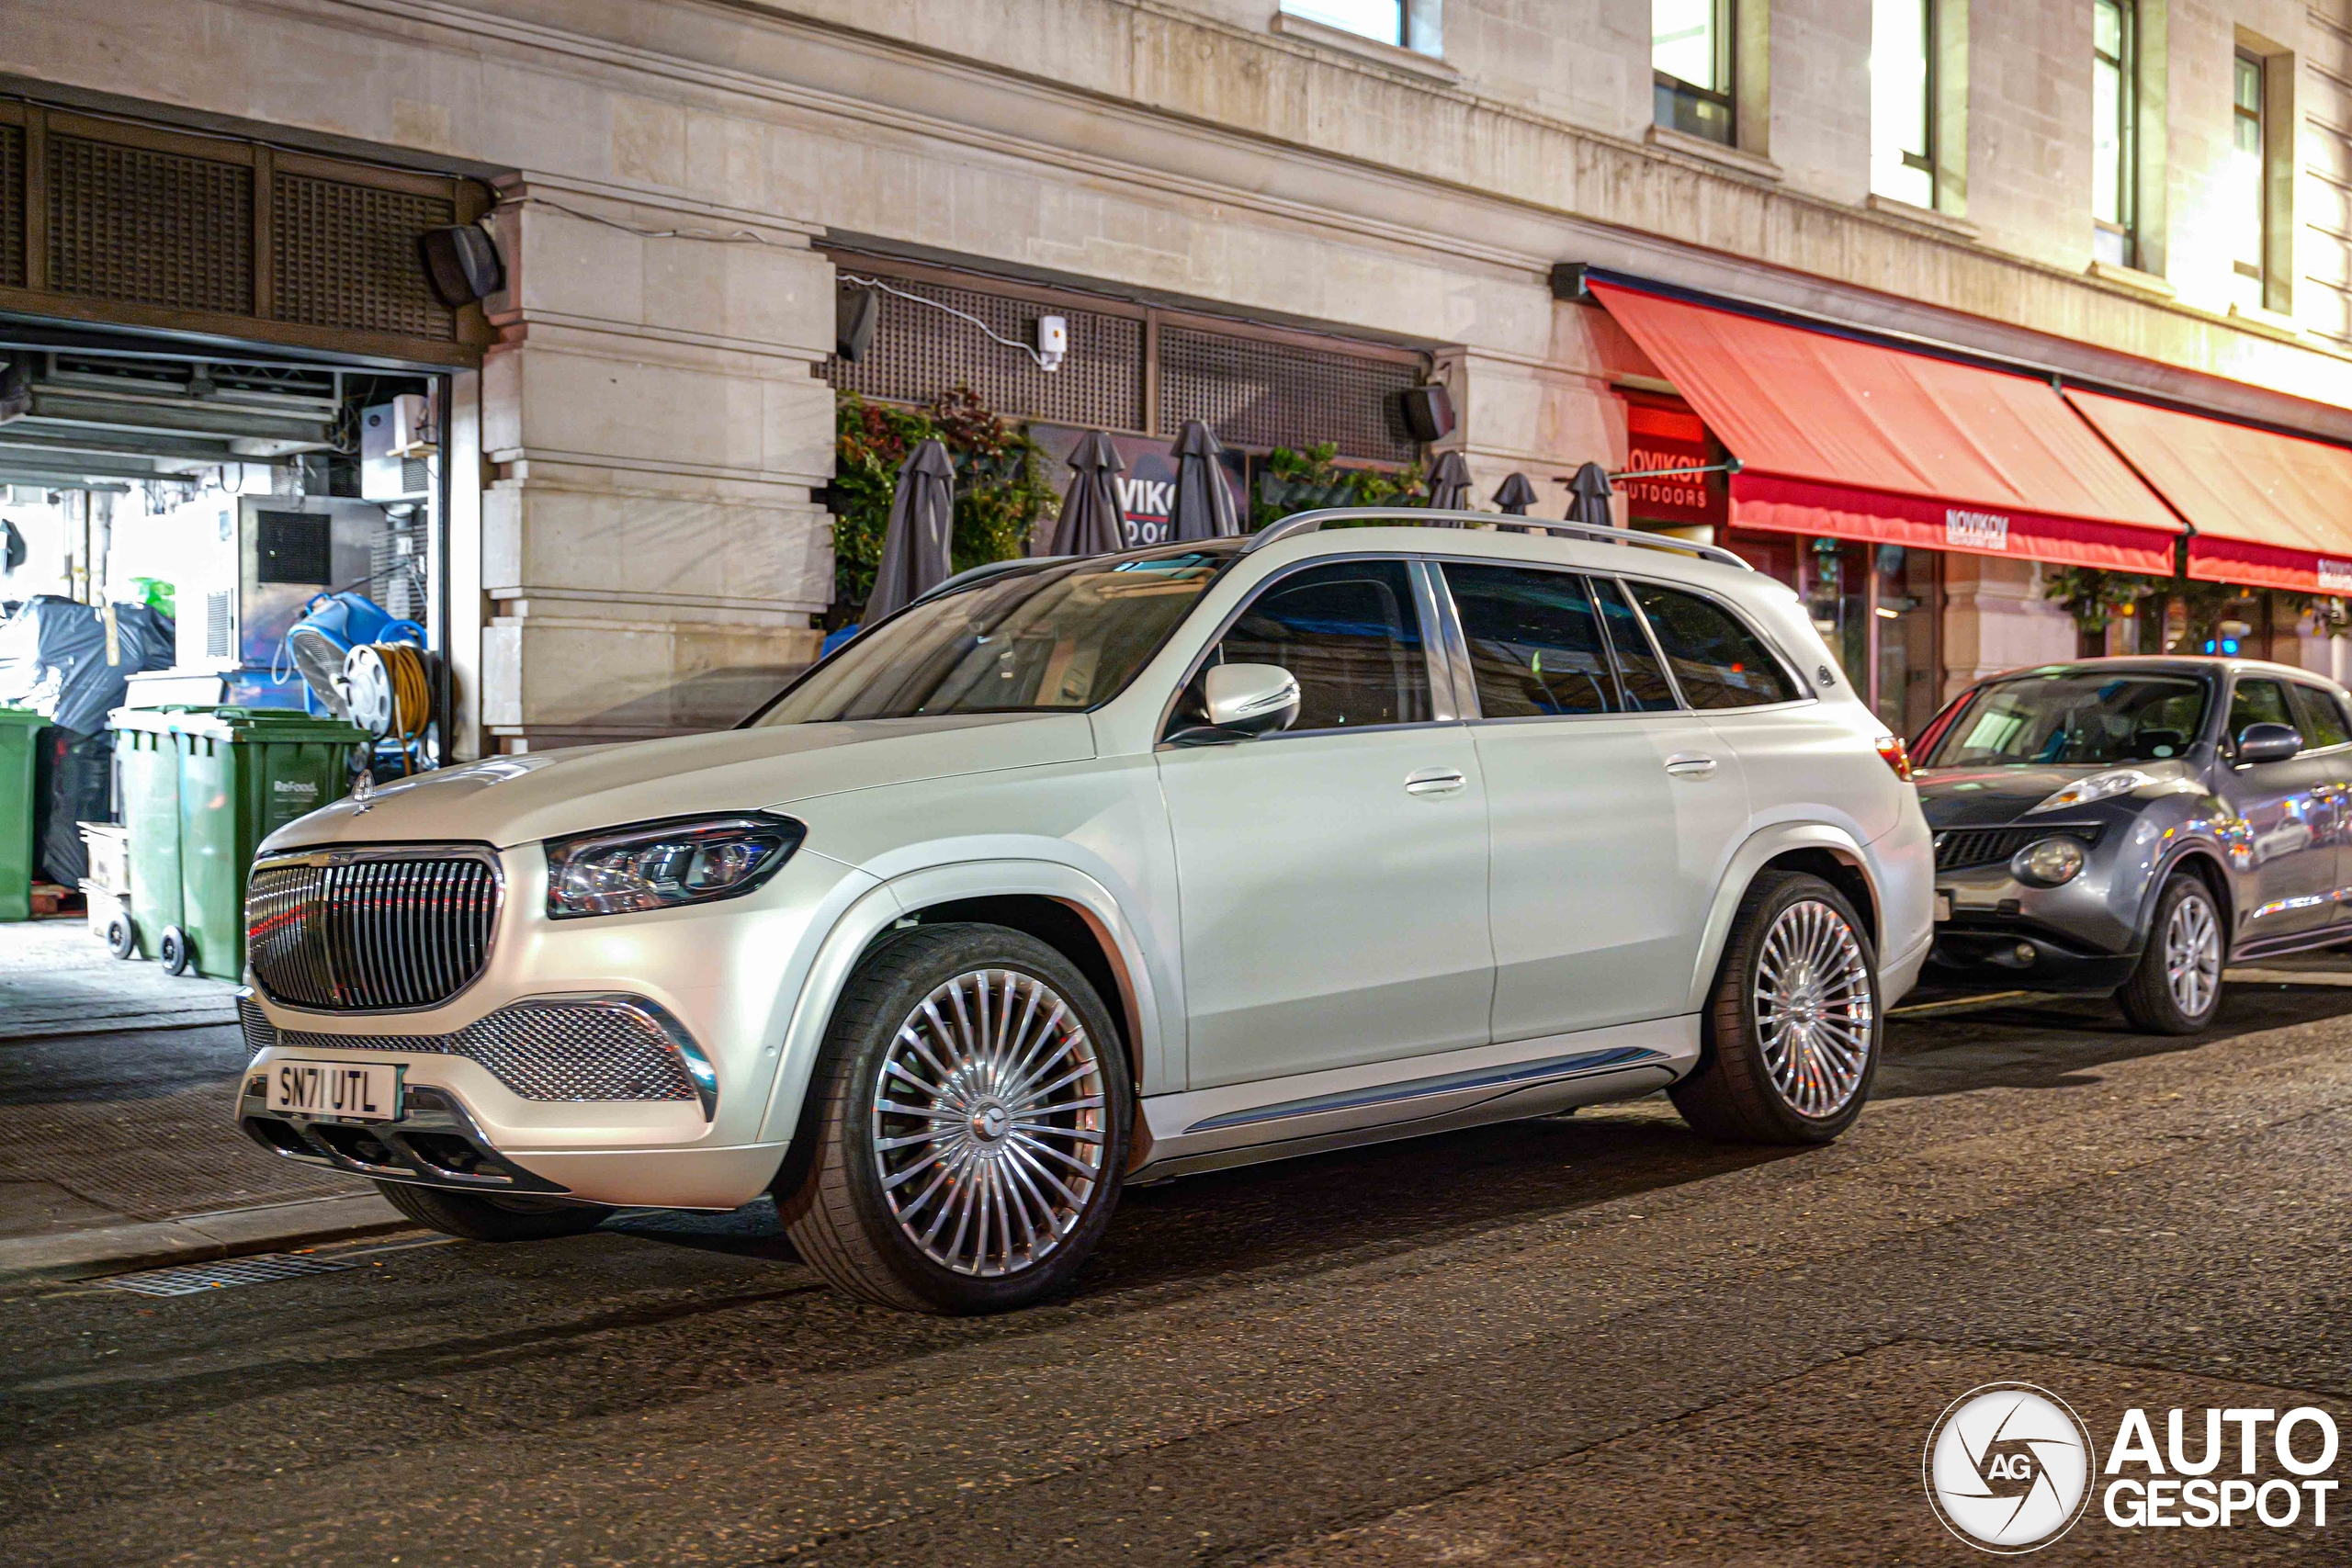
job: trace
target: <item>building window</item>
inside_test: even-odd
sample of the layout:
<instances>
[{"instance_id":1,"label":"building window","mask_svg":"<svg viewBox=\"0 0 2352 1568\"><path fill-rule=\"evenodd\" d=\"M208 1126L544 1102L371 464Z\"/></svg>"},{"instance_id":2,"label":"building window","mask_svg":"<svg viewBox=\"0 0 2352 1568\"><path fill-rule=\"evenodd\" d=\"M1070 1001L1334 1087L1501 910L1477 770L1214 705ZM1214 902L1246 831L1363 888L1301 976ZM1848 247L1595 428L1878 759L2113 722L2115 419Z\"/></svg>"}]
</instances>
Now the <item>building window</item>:
<instances>
[{"instance_id":1,"label":"building window","mask_svg":"<svg viewBox=\"0 0 2352 1568\"><path fill-rule=\"evenodd\" d=\"M1871 62L1872 147L1871 190L1876 194L1926 209L1936 206L1936 182L1933 154L1935 74L1932 64L1935 0L1874 0Z\"/></svg>"},{"instance_id":2,"label":"building window","mask_svg":"<svg viewBox=\"0 0 2352 1568\"><path fill-rule=\"evenodd\" d=\"M2236 297L2241 303L2256 308L2264 306L2268 229L2267 126L2265 113L2266 65L2261 57L2241 51L2234 59L2233 142L2228 175L2227 220L2233 236Z\"/></svg>"},{"instance_id":3,"label":"building window","mask_svg":"<svg viewBox=\"0 0 2352 1568\"><path fill-rule=\"evenodd\" d=\"M2094 254L2098 261L2127 266L2138 265L2134 241L2138 93L2136 79L2136 0L2093 0L2094 171Z\"/></svg>"},{"instance_id":4,"label":"building window","mask_svg":"<svg viewBox=\"0 0 2352 1568\"><path fill-rule=\"evenodd\" d=\"M1283 13L1395 46L1406 47L1406 0L1283 0L1280 8Z\"/></svg>"},{"instance_id":5,"label":"building window","mask_svg":"<svg viewBox=\"0 0 2352 1568\"><path fill-rule=\"evenodd\" d=\"M1653 0L1653 52L1655 119L1657 126L1728 145L1735 141L1732 49L1732 0Z\"/></svg>"}]
</instances>

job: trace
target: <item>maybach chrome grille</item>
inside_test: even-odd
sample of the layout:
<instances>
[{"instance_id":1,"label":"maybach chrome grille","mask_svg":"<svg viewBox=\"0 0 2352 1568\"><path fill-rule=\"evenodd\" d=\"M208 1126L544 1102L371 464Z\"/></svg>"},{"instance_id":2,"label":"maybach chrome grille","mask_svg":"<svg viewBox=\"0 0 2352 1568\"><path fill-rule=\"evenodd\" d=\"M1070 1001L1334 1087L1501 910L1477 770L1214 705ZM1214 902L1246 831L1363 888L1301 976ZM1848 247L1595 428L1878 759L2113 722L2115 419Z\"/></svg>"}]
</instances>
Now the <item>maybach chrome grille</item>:
<instances>
[{"instance_id":1,"label":"maybach chrome grille","mask_svg":"<svg viewBox=\"0 0 2352 1568\"><path fill-rule=\"evenodd\" d=\"M487 958L502 900L499 874L485 852L455 851L390 855L316 855L266 863L254 868L247 896L247 941L255 978L273 998L291 1006L339 1011L421 1009L444 1003L476 978Z\"/></svg>"}]
</instances>

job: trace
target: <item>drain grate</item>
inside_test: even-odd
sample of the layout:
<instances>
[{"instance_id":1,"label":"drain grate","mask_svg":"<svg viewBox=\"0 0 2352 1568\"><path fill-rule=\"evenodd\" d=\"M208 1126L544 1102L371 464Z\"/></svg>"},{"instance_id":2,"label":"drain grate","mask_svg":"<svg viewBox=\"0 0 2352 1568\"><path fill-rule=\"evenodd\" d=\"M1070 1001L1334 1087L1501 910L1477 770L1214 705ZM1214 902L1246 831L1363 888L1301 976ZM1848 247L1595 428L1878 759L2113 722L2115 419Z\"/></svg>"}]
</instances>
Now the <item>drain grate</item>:
<instances>
[{"instance_id":1,"label":"drain grate","mask_svg":"<svg viewBox=\"0 0 2352 1568\"><path fill-rule=\"evenodd\" d=\"M101 1286L151 1297L167 1297L345 1269L355 1267L362 1260L357 1258L331 1259L293 1254L266 1254L196 1265L180 1266L130 1274L100 1281Z\"/></svg>"}]
</instances>

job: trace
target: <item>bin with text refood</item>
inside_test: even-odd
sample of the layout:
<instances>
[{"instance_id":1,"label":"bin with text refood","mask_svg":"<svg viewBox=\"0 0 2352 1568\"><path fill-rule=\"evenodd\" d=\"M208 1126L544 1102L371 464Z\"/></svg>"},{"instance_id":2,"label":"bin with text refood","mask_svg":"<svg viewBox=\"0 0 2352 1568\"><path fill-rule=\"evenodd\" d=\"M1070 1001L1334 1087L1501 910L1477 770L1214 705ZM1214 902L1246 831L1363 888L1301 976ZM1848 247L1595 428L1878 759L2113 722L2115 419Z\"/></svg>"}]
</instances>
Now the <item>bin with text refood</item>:
<instances>
[{"instance_id":1,"label":"bin with text refood","mask_svg":"<svg viewBox=\"0 0 2352 1568\"><path fill-rule=\"evenodd\" d=\"M0 921L28 920L34 853L35 737L50 721L37 712L0 706Z\"/></svg>"},{"instance_id":2,"label":"bin with text refood","mask_svg":"<svg viewBox=\"0 0 2352 1568\"><path fill-rule=\"evenodd\" d=\"M240 978L244 953L243 903L249 869L260 842L277 828L347 794L354 747L368 744L369 735L356 727L291 710L228 707L181 713L172 726L179 754L179 803L182 903L189 966L209 976Z\"/></svg>"},{"instance_id":3,"label":"bin with text refood","mask_svg":"<svg viewBox=\"0 0 2352 1568\"><path fill-rule=\"evenodd\" d=\"M130 917L134 952L151 960L161 956L164 931L178 932L183 919L180 861L178 750L172 729L184 708L118 709L107 719L115 733L124 819L130 830Z\"/></svg>"}]
</instances>

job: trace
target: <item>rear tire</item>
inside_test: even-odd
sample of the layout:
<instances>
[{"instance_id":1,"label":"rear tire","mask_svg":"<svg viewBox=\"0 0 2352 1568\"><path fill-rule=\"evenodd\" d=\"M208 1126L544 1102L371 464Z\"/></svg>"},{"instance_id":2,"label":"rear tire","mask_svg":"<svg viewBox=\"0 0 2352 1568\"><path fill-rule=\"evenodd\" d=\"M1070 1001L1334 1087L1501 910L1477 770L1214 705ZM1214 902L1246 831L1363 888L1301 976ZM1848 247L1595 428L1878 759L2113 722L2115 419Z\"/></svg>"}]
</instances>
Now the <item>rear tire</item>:
<instances>
[{"instance_id":1,"label":"rear tire","mask_svg":"<svg viewBox=\"0 0 2352 1568\"><path fill-rule=\"evenodd\" d=\"M1742 898L1702 1021L1700 1068L1668 1089L1677 1109L1694 1129L1716 1141L1779 1145L1825 1144L1836 1138L1853 1122L1867 1100L1880 1050L1882 1026L1875 958L1866 927L1841 893L1818 876L1769 870L1758 877Z\"/></svg>"},{"instance_id":2,"label":"rear tire","mask_svg":"<svg viewBox=\"0 0 2352 1568\"><path fill-rule=\"evenodd\" d=\"M135 928L128 915L118 912L110 917L105 929L105 939L107 949L114 958L125 961L131 959L136 953L137 943Z\"/></svg>"},{"instance_id":3,"label":"rear tire","mask_svg":"<svg viewBox=\"0 0 2352 1568\"><path fill-rule=\"evenodd\" d=\"M2128 1021L2141 1032L2169 1035L2191 1034L2211 1026L2222 997L2225 940L2219 908L2211 888L2197 874L2177 872L2161 892L2138 966L2114 995Z\"/></svg>"},{"instance_id":4,"label":"rear tire","mask_svg":"<svg viewBox=\"0 0 2352 1568\"><path fill-rule=\"evenodd\" d=\"M158 958L164 972L175 976L186 976L194 967L194 956L188 937L181 928L175 925L166 927L161 935L158 945Z\"/></svg>"},{"instance_id":5,"label":"rear tire","mask_svg":"<svg viewBox=\"0 0 2352 1568\"><path fill-rule=\"evenodd\" d=\"M965 1315L1019 1308L1069 1287L1109 1223L1126 1164L1134 1101L1124 1046L1105 1004L1078 969L1056 950L1019 931L985 924L946 924L911 928L867 955L842 990L805 1100L798 1134L808 1162L777 1190L778 1207L799 1255L835 1288L878 1305Z\"/></svg>"},{"instance_id":6,"label":"rear tire","mask_svg":"<svg viewBox=\"0 0 2352 1568\"><path fill-rule=\"evenodd\" d=\"M392 1181L377 1181L377 1187L392 1207L421 1224L463 1239L497 1243L543 1240L581 1234L592 1230L615 1211L606 1207L520 1197L505 1197L458 1192Z\"/></svg>"}]
</instances>

